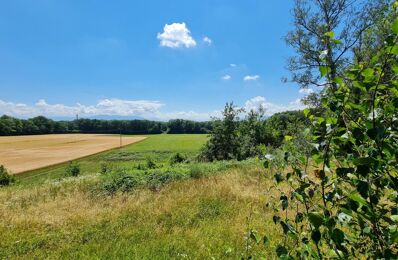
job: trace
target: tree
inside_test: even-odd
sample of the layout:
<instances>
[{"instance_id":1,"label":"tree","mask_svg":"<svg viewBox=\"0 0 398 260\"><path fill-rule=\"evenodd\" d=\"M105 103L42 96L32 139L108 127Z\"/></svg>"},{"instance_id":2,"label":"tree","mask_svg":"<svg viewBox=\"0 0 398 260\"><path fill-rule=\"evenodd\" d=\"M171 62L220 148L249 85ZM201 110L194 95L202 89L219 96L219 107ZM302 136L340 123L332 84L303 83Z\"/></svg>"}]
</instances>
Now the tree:
<instances>
[{"instance_id":1,"label":"tree","mask_svg":"<svg viewBox=\"0 0 398 260\"><path fill-rule=\"evenodd\" d=\"M383 18L385 17L384 13L390 0L295 0L295 6L293 11L294 21L294 29L287 34L285 42L295 50L297 56L291 57L288 61L288 68L292 74L291 80L297 83L303 88L314 86L324 87L326 82L330 83L332 88L336 88L336 84L331 80L341 75L352 62L352 56L354 49L357 56L362 56L364 52L360 51L363 46L364 33ZM313 94L310 99L307 99L307 104L316 106L319 105L318 97ZM322 78L323 74L328 77L328 81Z\"/></svg>"},{"instance_id":2,"label":"tree","mask_svg":"<svg viewBox=\"0 0 398 260\"><path fill-rule=\"evenodd\" d=\"M244 110L235 108L234 103L227 103L222 114L224 118L220 119L216 119L214 122L214 127L209 140L204 147L200 156L205 159L210 161L217 160L223 160L238 159L240 150L240 142L238 132L239 117L237 116Z\"/></svg>"},{"instance_id":3,"label":"tree","mask_svg":"<svg viewBox=\"0 0 398 260\"><path fill-rule=\"evenodd\" d=\"M313 148L311 160L299 160L285 156L283 165L277 165L276 183L285 183L287 189L280 189L280 207L275 207L274 223L281 227L284 237L276 247L277 256L284 259L299 258L332 259L397 259L398 255L398 95L398 19L396 19L382 47L367 64L361 63L352 65L342 76L333 78L320 72L331 85L332 81L337 88L327 88L321 103L326 113L308 110L304 111L313 124L312 136ZM263 165L274 167L273 162L268 162ZM394 12L398 10L398 2L396 0ZM332 73L328 67L327 73ZM386 78L386 73L392 74Z\"/></svg>"}]
</instances>

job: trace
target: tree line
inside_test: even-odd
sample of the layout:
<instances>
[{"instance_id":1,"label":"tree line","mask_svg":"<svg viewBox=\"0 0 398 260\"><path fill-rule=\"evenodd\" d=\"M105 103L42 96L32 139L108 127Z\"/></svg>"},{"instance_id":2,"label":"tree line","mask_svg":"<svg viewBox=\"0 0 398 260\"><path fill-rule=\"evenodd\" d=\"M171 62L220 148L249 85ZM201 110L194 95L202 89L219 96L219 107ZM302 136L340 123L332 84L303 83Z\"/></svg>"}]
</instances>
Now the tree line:
<instances>
[{"instance_id":1,"label":"tree line","mask_svg":"<svg viewBox=\"0 0 398 260\"><path fill-rule=\"evenodd\" d=\"M123 134L158 134L162 133L179 134L203 134L208 133L212 130L213 122L198 122L187 120L177 119L166 122L153 121L149 120L108 120L86 119L79 119L71 121L57 121L40 116L29 119L20 119L10 116L4 115L0 117L0 136L27 135L52 134L73 133L80 133Z\"/></svg>"}]
</instances>

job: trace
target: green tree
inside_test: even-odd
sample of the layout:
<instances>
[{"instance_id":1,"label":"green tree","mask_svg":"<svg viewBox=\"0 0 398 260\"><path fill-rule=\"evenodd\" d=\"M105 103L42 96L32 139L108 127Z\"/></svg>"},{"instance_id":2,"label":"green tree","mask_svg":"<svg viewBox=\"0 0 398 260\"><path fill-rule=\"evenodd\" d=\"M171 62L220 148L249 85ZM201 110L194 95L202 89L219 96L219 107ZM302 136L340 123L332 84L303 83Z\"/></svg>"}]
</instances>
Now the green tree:
<instances>
[{"instance_id":1,"label":"green tree","mask_svg":"<svg viewBox=\"0 0 398 260\"><path fill-rule=\"evenodd\" d=\"M313 147L311 162L285 156L283 165L278 165L278 172L275 176L276 182L288 186L280 195L280 206L275 208L274 222L280 226L285 238L277 245L276 252L280 258L355 259L398 259L398 253L398 88L398 18L392 25L392 29L383 46L376 55L368 64L359 63L352 66L343 74L345 80L339 77L332 78L320 71L329 84L334 83L337 88L326 88L326 94L321 100L325 113L305 111L313 125L312 137ZM272 161L265 165L273 167ZM390 77L385 77L386 73L391 73ZM393 5L398 8L398 1Z\"/></svg>"},{"instance_id":2,"label":"green tree","mask_svg":"<svg viewBox=\"0 0 398 260\"><path fill-rule=\"evenodd\" d=\"M303 88L315 86L325 87L327 82L331 83L331 87L335 88L336 86L332 79L343 74L347 67L351 64L352 56L352 52L356 50L357 55L363 55L361 49L365 32L384 17L383 13L387 8L389 0L363 0L359 1L339 0L295 0L295 5L293 10L294 20L294 29L289 32L286 37L286 43L295 50L296 54L288 60L288 68L292 74L291 80L299 84ZM308 105L316 106L319 105L319 96L312 94L311 97L305 100ZM318 72L322 69L322 74L326 75L330 79L326 82Z\"/></svg>"},{"instance_id":3,"label":"green tree","mask_svg":"<svg viewBox=\"0 0 398 260\"><path fill-rule=\"evenodd\" d=\"M214 127L210 135L210 139L209 140L204 147L201 153L201 157L205 159L210 161L217 160L223 160L238 159L240 152L240 143L238 131L239 119L238 115L244 110L240 109L237 109L233 103L227 103L222 114L223 115L222 119L217 119L213 122Z\"/></svg>"}]
</instances>

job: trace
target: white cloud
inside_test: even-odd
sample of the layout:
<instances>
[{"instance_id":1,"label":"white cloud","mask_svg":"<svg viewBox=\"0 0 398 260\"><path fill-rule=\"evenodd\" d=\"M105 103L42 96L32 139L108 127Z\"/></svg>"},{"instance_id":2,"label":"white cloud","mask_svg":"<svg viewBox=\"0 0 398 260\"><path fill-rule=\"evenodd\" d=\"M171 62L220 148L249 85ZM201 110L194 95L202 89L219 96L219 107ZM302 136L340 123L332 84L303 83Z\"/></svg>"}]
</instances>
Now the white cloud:
<instances>
[{"instance_id":1,"label":"white cloud","mask_svg":"<svg viewBox=\"0 0 398 260\"><path fill-rule=\"evenodd\" d=\"M258 96L257 96L245 102L245 106L244 107L246 111L254 110L258 110L261 106L265 111L265 116L270 116L276 113L293 110L301 110L305 108L305 106L300 102L300 98L287 104L277 104L269 102L264 98L266 97Z\"/></svg>"},{"instance_id":2,"label":"white cloud","mask_svg":"<svg viewBox=\"0 0 398 260\"><path fill-rule=\"evenodd\" d=\"M74 118L77 113L81 117L110 116L128 116L141 117L147 119L166 121L172 119L183 119L199 121L204 121L209 120L213 117L221 117L221 110L216 110L208 112L188 111L176 111L166 112L162 109L165 105L158 101L138 100L123 100L114 98L100 100L94 105L83 105L78 103L75 105L69 106L62 104L49 104L43 98L32 105L10 102L0 100L0 115L4 114L17 117L27 118L41 115L52 118L57 117ZM286 104L277 104L267 101L263 96L258 96L250 99L245 102L243 107L247 112L251 110L256 110L261 107L265 110L265 115L270 116L276 113L291 110L301 110L306 107L298 99Z\"/></svg>"},{"instance_id":3,"label":"white cloud","mask_svg":"<svg viewBox=\"0 0 398 260\"><path fill-rule=\"evenodd\" d=\"M183 47L188 48L195 47L197 44L190 34L190 30L187 28L185 23L174 23L170 24L166 24L162 33L158 33L156 38L160 40L160 46L164 47L175 48L179 48Z\"/></svg>"},{"instance_id":4,"label":"white cloud","mask_svg":"<svg viewBox=\"0 0 398 260\"><path fill-rule=\"evenodd\" d=\"M258 75L248 75L244 77L243 80L246 81L255 81L259 79L261 77Z\"/></svg>"},{"instance_id":5,"label":"white cloud","mask_svg":"<svg viewBox=\"0 0 398 260\"><path fill-rule=\"evenodd\" d=\"M237 67L237 65L233 63L229 65L231 66L229 67L233 67L233 68Z\"/></svg>"},{"instance_id":6,"label":"white cloud","mask_svg":"<svg viewBox=\"0 0 398 260\"><path fill-rule=\"evenodd\" d=\"M68 106L61 104L48 104L43 98L31 106L24 104L19 104L11 102L7 102L0 100L0 114L5 114L13 116L31 117L41 115L52 117L73 117L77 114L84 116L106 115L109 116L148 116L158 111L163 106L160 102L156 101L137 100L133 101L117 99L105 99L101 100L95 105L88 106L79 104L79 103L73 106Z\"/></svg>"},{"instance_id":7,"label":"white cloud","mask_svg":"<svg viewBox=\"0 0 398 260\"><path fill-rule=\"evenodd\" d=\"M209 45L212 45L212 41L213 43L212 39L208 38L210 37L205 36L203 39L203 42Z\"/></svg>"},{"instance_id":8,"label":"white cloud","mask_svg":"<svg viewBox=\"0 0 398 260\"><path fill-rule=\"evenodd\" d=\"M306 89L302 88L299 90L300 95L301 94L303 94L308 95L314 93L314 90L311 88L304 88Z\"/></svg>"},{"instance_id":9,"label":"white cloud","mask_svg":"<svg viewBox=\"0 0 398 260\"><path fill-rule=\"evenodd\" d=\"M229 75L227 74L223 76L222 79L228 81L226 80L230 80L232 77Z\"/></svg>"}]
</instances>

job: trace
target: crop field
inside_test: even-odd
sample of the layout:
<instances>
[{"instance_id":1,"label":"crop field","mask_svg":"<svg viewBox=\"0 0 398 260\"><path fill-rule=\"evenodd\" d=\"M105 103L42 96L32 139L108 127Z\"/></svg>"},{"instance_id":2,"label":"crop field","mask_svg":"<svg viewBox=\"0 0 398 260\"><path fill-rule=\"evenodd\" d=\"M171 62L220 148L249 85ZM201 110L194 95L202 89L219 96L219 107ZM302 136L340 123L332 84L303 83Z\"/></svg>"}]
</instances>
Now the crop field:
<instances>
[{"instance_id":1,"label":"crop field","mask_svg":"<svg viewBox=\"0 0 398 260\"><path fill-rule=\"evenodd\" d=\"M120 146L120 137L116 135L88 134L60 134L58 135L22 136L4 136L0 137L0 164L4 165L10 170L12 174L16 174L76 159L115 148ZM122 141L122 145L128 145L142 140L146 138L142 136L123 136Z\"/></svg>"}]
</instances>

